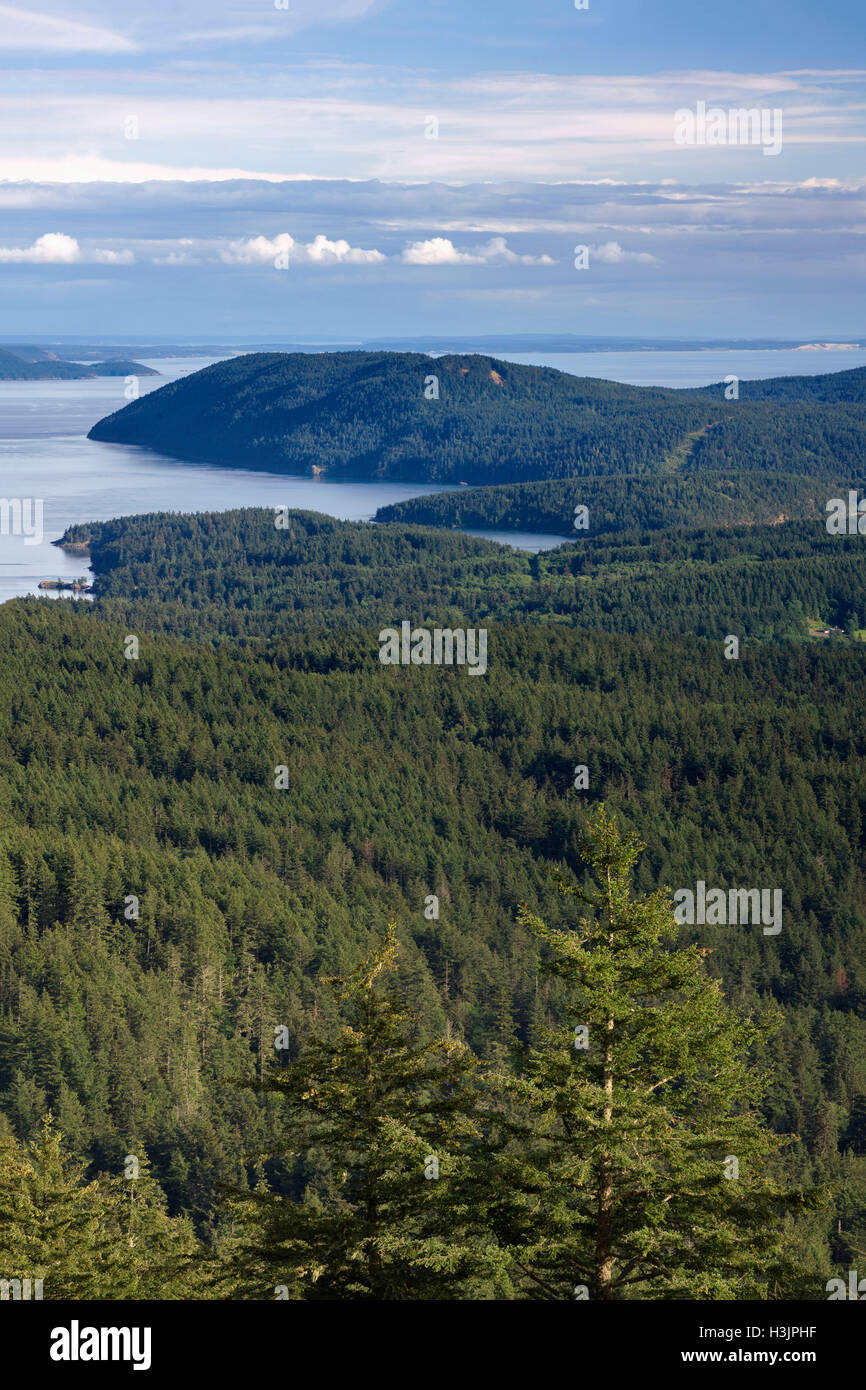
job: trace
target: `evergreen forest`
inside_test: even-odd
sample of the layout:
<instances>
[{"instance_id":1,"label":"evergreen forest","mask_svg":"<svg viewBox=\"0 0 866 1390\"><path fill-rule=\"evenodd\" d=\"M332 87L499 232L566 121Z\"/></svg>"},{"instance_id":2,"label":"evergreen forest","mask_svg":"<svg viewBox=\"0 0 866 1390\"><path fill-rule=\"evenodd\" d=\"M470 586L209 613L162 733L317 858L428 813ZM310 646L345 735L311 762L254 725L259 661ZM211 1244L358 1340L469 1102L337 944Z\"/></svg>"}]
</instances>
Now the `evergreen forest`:
<instances>
[{"instance_id":1,"label":"evergreen forest","mask_svg":"<svg viewBox=\"0 0 866 1390\"><path fill-rule=\"evenodd\" d=\"M346 524L313 513L251 510L190 516L162 513L70 528L62 543L90 551L96 600L17 599L0 607L3 696L0 706L0 1279L43 1280L44 1299L817 1300L866 1253L866 752L863 536L829 534L820 519L656 527L636 512L633 525L537 555L407 520ZM402 625L487 631L487 670L380 661L381 630ZM699 888L781 894L781 923L675 917L674 896Z\"/></svg>"}]
</instances>

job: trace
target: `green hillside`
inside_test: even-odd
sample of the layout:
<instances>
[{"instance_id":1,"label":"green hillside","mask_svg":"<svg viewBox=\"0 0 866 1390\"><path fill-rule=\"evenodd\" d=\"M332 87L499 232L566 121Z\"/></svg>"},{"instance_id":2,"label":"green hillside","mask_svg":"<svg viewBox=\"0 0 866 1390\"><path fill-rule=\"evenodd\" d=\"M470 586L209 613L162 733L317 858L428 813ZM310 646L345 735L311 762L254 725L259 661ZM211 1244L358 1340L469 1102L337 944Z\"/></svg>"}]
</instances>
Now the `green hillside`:
<instances>
[{"instance_id":1,"label":"green hillside","mask_svg":"<svg viewBox=\"0 0 866 1390\"><path fill-rule=\"evenodd\" d=\"M866 403L866 368L859 367L851 369L810 376L794 376L753 380L740 380L738 389L740 399L770 401L807 401ZM722 392L723 387L721 383L717 388L710 387L706 389Z\"/></svg>"},{"instance_id":2,"label":"green hillside","mask_svg":"<svg viewBox=\"0 0 866 1390\"><path fill-rule=\"evenodd\" d=\"M846 496L853 478L821 478L772 472L706 472L675 473L658 477L639 476L536 481L428 494L377 509L376 522L552 534L573 540L635 530L777 524L785 521L826 519L825 504L830 496ZM575 530L575 510L580 504L588 509L586 529Z\"/></svg>"},{"instance_id":3,"label":"green hillside","mask_svg":"<svg viewBox=\"0 0 866 1390\"><path fill-rule=\"evenodd\" d=\"M347 523L313 513L289 512L286 529L276 529L273 511L247 510L187 517L164 513L71 527L63 539L74 546L88 543L100 611L118 621L197 640L261 643L293 633L378 627L406 617L449 624L488 621L538 623L637 634L660 630L719 639L731 632L747 638L807 640L809 617L833 626L858 628L866 610L866 536L830 536L821 522L609 535L534 556L458 533L397 524Z\"/></svg>"},{"instance_id":4,"label":"green hillside","mask_svg":"<svg viewBox=\"0 0 866 1390\"><path fill-rule=\"evenodd\" d=\"M337 352L313 354L252 354L212 365L133 402L92 427L92 439L142 445L182 458L295 474L321 470L329 476L478 484L627 474L649 476L681 471L770 471L821 477L840 473L840 460L863 454L862 370L800 380L802 389L781 381L776 401L773 382L758 383L753 398L727 402L720 387L698 391L634 387L570 376L549 368L521 366L478 355L432 358L416 353Z\"/></svg>"}]
</instances>

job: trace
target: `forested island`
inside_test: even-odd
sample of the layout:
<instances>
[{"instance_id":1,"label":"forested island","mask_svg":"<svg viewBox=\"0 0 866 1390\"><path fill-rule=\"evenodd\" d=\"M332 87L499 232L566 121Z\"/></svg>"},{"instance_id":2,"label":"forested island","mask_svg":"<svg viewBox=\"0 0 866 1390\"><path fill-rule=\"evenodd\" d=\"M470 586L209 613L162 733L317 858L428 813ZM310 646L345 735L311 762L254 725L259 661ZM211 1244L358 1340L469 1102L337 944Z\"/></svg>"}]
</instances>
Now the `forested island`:
<instances>
[{"instance_id":1,"label":"forested island","mask_svg":"<svg viewBox=\"0 0 866 1390\"><path fill-rule=\"evenodd\" d=\"M46 352L35 350L25 356L0 348L0 381L50 380L78 380L104 376L125 376L129 375L152 376L159 374L156 370L134 361L120 358L84 363L79 363L58 358Z\"/></svg>"},{"instance_id":2,"label":"forested island","mask_svg":"<svg viewBox=\"0 0 866 1390\"><path fill-rule=\"evenodd\" d=\"M649 478L681 473L768 474L823 479L840 475L840 460L862 457L866 436L862 406L866 389L866 368L812 377L739 383L737 399L725 399L726 384L694 390L636 387L569 375L551 368L523 366L479 355L431 357L418 353L327 352L315 354L256 353L217 363L154 391L98 422L90 432L90 439L145 446L183 459L296 474L324 471L330 478L391 479L473 485L630 475Z\"/></svg>"}]
</instances>

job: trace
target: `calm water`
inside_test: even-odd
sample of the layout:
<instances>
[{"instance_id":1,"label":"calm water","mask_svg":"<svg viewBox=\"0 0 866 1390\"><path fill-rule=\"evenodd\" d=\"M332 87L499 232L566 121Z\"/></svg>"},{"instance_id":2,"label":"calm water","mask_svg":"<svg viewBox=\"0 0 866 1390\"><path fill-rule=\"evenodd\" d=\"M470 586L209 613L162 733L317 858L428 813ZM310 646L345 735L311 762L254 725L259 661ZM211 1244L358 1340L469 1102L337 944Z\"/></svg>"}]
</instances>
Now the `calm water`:
<instances>
[{"instance_id":1,"label":"calm water","mask_svg":"<svg viewBox=\"0 0 866 1390\"><path fill-rule=\"evenodd\" d=\"M315 510L346 520L369 520L379 506L442 489L421 484L335 482L307 477L296 478L175 461L145 449L87 441L86 433L95 421L125 405L123 378L60 382L0 382L0 497L43 500L43 539L38 545L0 530L0 601L37 591L41 578L74 578L86 571L86 561L50 545L70 524L158 510L185 512L279 505ZM866 364L866 352L714 351L573 354L496 354L517 362L553 366L572 373L631 383L688 386L709 384L733 373L744 379L843 370ZM140 379L142 393L203 367L213 358L152 361L160 376ZM473 534L527 550L547 549L562 543L554 536L475 530Z\"/></svg>"},{"instance_id":2,"label":"calm water","mask_svg":"<svg viewBox=\"0 0 866 1390\"><path fill-rule=\"evenodd\" d=\"M24 536L0 534L0 600L36 592L41 578L73 578L87 572L87 558L72 556L50 544L71 524L159 510L185 512L279 505L318 511L346 520L369 520L379 506L443 489L421 484L329 482L325 479L285 476L179 462L148 450L87 440L86 433L99 418L125 405L123 378L105 378L81 381L0 382L0 497L44 500L42 544L28 544ZM211 360L183 358L150 362L162 375L140 379L141 394L206 365Z\"/></svg>"}]
</instances>

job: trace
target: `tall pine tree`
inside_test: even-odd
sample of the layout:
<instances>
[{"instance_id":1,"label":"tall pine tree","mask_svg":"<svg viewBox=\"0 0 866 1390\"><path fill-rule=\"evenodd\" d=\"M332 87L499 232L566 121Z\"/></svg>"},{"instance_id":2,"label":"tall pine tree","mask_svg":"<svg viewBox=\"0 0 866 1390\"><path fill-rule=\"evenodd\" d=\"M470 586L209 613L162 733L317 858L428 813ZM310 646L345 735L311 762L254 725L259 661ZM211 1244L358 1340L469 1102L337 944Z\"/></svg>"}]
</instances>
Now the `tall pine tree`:
<instances>
[{"instance_id":1,"label":"tall pine tree","mask_svg":"<svg viewBox=\"0 0 866 1390\"><path fill-rule=\"evenodd\" d=\"M571 931L553 930L524 908L520 918L546 948L545 970L563 984L568 1022L547 1031L517 1077L502 1079L514 1107L499 1121L500 1141L487 1186L487 1218L512 1263L519 1295L547 1299L730 1299L781 1296L783 1282L794 1277L783 1251L783 1211L819 1198L786 1192L772 1179L773 1157L785 1141L766 1130L756 1109L768 1078L754 1058L774 1021L753 1022L728 1007L719 984L706 973L706 951L695 944L678 948L671 904L661 890L639 901L629 893L633 867L643 847L633 835L623 835L602 806L590 824L581 849L597 880L592 889L560 885L591 910Z\"/></svg>"}]
</instances>

